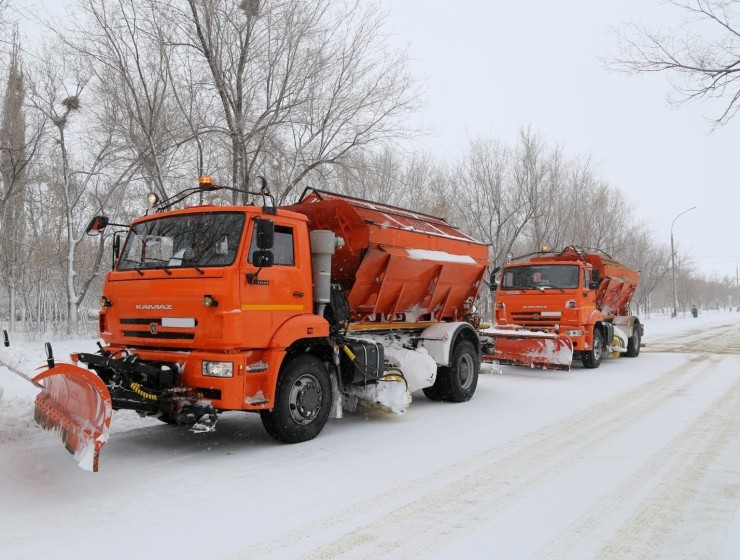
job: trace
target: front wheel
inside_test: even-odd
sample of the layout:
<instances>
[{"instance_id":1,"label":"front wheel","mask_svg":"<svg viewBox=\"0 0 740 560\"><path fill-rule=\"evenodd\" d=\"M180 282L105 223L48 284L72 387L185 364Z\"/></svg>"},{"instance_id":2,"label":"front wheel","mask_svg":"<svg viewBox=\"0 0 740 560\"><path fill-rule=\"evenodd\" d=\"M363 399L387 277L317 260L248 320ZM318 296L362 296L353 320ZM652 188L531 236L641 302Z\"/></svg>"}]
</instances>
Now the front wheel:
<instances>
[{"instance_id":1,"label":"front wheel","mask_svg":"<svg viewBox=\"0 0 740 560\"><path fill-rule=\"evenodd\" d=\"M465 402L471 399L476 389L480 365L478 354L473 343L467 340L462 340L457 343L449 366L438 368L437 378L433 386L423 391L432 400L443 400L453 402Z\"/></svg>"},{"instance_id":2,"label":"front wheel","mask_svg":"<svg viewBox=\"0 0 740 560\"><path fill-rule=\"evenodd\" d=\"M589 351L584 351L582 354L582 362L584 367L592 369L598 368L601 362L603 354L603 349L604 345L602 332L600 328L595 328L593 334L592 349Z\"/></svg>"},{"instance_id":3,"label":"front wheel","mask_svg":"<svg viewBox=\"0 0 740 560\"><path fill-rule=\"evenodd\" d=\"M330 378L325 366L319 359L312 355L304 354L290 361L281 373L278 380L274 409L260 412L262 423L266 430L273 438L286 443L298 443L312 439L320 433L328 420L332 399Z\"/></svg>"},{"instance_id":4,"label":"front wheel","mask_svg":"<svg viewBox=\"0 0 740 560\"><path fill-rule=\"evenodd\" d=\"M628 343L627 350L625 354L626 357L637 357L640 352L641 337L640 332L640 327L638 323L635 323L633 329L632 337L628 338Z\"/></svg>"}]
</instances>

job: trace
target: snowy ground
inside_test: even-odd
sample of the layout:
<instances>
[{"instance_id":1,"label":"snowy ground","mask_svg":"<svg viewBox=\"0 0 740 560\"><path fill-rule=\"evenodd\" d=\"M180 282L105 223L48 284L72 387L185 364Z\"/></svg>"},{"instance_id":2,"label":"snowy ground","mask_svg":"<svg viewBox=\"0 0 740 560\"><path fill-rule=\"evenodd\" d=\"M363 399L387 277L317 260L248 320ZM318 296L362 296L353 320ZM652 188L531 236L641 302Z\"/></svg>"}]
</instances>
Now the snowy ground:
<instances>
[{"instance_id":1,"label":"snowy ground","mask_svg":"<svg viewBox=\"0 0 740 560\"><path fill-rule=\"evenodd\" d=\"M463 404L433 403L417 393L405 417L365 410L331 422L316 440L293 446L277 444L265 434L257 415L224 414L214 434L194 434L128 413L114 414L110 441L101 452L100 473L81 471L54 435L32 426L34 386L0 366L0 556L3 560L171 557L180 559L483 558L639 558L740 558L740 313L716 312L689 318L647 320L644 352L636 359L605 360L599 369L551 373L512 367L484 368L474 400ZM44 362L42 344L22 342L0 350L0 360L29 373ZM94 341L55 342L55 354L60 358L72 351L95 351Z\"/></svg>"}]
</instances>

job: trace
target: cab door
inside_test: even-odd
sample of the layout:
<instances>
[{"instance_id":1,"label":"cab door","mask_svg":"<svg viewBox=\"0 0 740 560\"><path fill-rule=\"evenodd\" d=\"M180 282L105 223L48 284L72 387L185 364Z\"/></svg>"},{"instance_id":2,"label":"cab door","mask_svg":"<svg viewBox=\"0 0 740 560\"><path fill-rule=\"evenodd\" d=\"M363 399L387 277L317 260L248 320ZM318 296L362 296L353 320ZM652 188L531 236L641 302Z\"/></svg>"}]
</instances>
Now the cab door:
<instances>
[{"instance_id":1,"label":"cab door","mask_svg":"<svg viewBox=\"0 0 740 560\"><path fill-rule=\"evenodd\" d=\"M277 329L292 317L312 312L312 290L310 256L306 224L286 217L262 215L250 220L249 245L242 267L240 292L242 319L252 347L267 347ZM274 224L273 244L271 248L260 249L257 242L257 220L273 220ZM259 266L261 260L265 264L265 255L268 251L272 256L272 261L269 266Z\"/></svg>"}]
</instances>

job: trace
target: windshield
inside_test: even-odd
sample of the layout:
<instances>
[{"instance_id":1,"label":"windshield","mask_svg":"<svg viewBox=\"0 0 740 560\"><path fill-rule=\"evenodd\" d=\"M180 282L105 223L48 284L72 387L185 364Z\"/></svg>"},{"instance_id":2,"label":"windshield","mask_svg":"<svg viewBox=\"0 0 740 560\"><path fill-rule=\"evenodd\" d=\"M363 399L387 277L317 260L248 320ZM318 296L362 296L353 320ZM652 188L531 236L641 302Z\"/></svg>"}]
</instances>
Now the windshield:
<instances>
[{"instance_id":1,"label":"windshield","mask_svg":"<svg viewBox=\"0 0 740 560\"><path fill-rule=\"evenodd\" d=\"M232 212L190 214L150 220L135 225L130 232L118 263L117 270L135 270L157 268L200 267L225 266L233 263L243 231L245 218L244 214Z\"/></svg>"},{"instance_id":2,"label":"windshield","mask_svg":"<svg viewBox=\"0 0 740 560\"><path fill-rule=\"evenodd\" d=\"M579 275L579 267L575 265L530 265L526 266L518 266L505 269L502 280L502 289L573 289L578 287Z\"/></svg>"}]
</instances>

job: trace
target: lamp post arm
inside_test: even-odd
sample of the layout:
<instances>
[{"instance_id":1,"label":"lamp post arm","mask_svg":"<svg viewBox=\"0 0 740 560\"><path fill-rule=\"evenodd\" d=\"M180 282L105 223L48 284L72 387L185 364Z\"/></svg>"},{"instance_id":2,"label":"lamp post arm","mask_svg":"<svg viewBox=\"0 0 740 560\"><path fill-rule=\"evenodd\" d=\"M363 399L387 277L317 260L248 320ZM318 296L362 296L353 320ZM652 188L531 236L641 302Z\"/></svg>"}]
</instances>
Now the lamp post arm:
<instances>
[{"instance_id":1,"label":"lamp post arm","mask_svg":"<svg viewBox=\"0 0 740 560\"><path fill-rule=\"evenodd\" d=\"M678 214L673 220L671 226L671 259L673 286L673 295L674 299L673 304L673 310L672 317L676 317L678 304L677 297L677 285L676 281L675 260L674 238L673 233L673 227L677 219L684 214L696 208L696 205Z\"/></svg>"}]
</instances>

